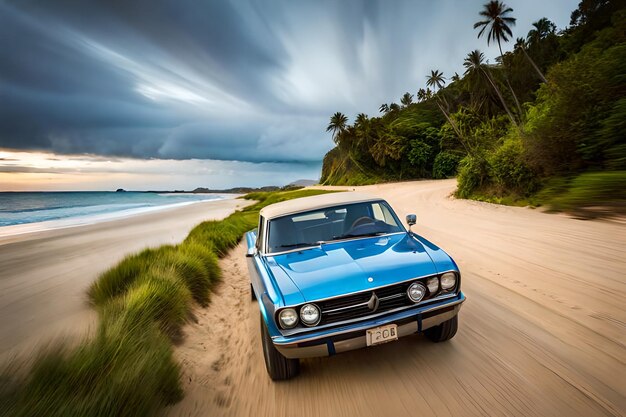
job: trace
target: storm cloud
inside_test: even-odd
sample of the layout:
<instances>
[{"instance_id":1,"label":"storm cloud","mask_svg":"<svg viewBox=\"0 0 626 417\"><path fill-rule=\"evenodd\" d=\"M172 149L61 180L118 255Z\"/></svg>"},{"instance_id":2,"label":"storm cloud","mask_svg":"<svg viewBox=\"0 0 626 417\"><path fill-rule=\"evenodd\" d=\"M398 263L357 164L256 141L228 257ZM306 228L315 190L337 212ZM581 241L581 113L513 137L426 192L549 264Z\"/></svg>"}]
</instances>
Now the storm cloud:
<instances>
[{"instance_id":1,"label":"storm cloud","mask_svg":"<svg viewBox=\"0 0 626 417\"><path fill-rule=\"evenodd\" d=\"M472 27L483 1L244 1L153 0L149 1L21 0L0 3L0 148L49 151L61 154L83 153L149 159L196 159L317 165L333 144L325 130L329 114L339 110L352 117L358 112L375 114L380 103L395 101L406 91L413 92L424 85L426 72L437 67L448 75L461 70L462 58L469 50L480 48L493 60L497 52L477 39ZM563 28L577 0L550 3L537 1L508 1L519 21L513 35L524 36L532 22L546 15Z\"/></svg>"}]
</instances>

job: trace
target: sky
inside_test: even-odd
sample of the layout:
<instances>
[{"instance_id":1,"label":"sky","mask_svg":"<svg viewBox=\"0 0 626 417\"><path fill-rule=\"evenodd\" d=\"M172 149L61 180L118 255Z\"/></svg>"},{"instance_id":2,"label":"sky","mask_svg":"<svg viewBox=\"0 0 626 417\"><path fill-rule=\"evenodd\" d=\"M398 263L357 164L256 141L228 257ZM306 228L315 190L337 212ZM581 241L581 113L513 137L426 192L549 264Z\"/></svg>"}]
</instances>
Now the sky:
<instances>
[{"instance_id":1,"label":"sky","mask_svg":"<svg viewBox=\"0 0 626 417\"><path fill-rule=\"evenodd\" d=\"M439 69L447 76L462 72L463 57L472 49L481 49L492 63L498 54L497 45L488 46L472 27L485 0L377 0L281 0L174 0L126 1L108 0L7 0L0 2L0 190L66 190L226 188L236 186L284 185L298 179L319 179L322 158L334 145L325 129L331 114L340 110L352 120L357 113L376 115L381 103L398 102L402 94L423 88L430 69ZM513 37L525 36L534 21L546 16L563 29L579 0L506 0L517 20Z\"/></svg>"}]
</instances>

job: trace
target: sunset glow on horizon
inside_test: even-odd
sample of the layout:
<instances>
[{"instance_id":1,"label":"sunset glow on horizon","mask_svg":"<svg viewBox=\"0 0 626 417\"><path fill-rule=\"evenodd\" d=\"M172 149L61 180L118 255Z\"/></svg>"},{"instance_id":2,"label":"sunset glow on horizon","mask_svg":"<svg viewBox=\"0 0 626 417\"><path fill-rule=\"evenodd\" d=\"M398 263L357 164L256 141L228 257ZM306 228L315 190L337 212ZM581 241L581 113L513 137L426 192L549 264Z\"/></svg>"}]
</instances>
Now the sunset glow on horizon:
<instances>
[{"instance_id":1,"label":"sunset glow on horizon","mask_svg":"<svg viewBox=\"0 0 626 417\"><path fill-rule=\"evenodd\" d=\"M290 164L254 163L235 161L148 159L141 159L110 157L94 155L68 155L49 153L0 150L0 191L105 191L120 188L132 190L172 190L177 189L192 190L197 187L205 187L219 189L241 186L259 187L266 185L284 185L308 174L310 178L316 178L320 166L313 164L304 172L294 169ZM269 175L282 171L271 184L266 182Z\"/></svg>"}]
</instances>

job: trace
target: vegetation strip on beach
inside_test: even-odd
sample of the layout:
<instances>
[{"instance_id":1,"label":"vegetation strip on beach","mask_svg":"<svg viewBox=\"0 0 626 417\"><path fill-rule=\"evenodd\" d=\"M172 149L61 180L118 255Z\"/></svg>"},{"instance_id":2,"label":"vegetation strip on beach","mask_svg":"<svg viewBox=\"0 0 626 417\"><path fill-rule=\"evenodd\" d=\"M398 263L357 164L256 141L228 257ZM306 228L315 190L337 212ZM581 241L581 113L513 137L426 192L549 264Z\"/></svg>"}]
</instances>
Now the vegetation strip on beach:
<instances>
[{"instance_id":1,"label":"vegetation strip on beach","mask_svg":"<svg viewBox=\"0 0 626 417\"><path fill-rule=\"evenodd\" d=\"M99 321L95 335L76 345L57 343L43 350L35 357L28 360L17 359L6 365L0 375L0 416L153 416L165 407L182 399L183 393L180 382L181 373L180 366L173 357L172 343L180 338L182 327L190 318L195 303L203 307L208 304L212 286L222 278L217 259L226 255L230 249L236 246L245 232L254 228L258 221L259 210L264 206L281 201L330 192L322 190L296 190L272 192L258 192L247 194L242 198L258 201L220 221L206 221L195 227L181 244L174 246L166 245L128 256L117 265L102 274L92 285L88 293L90 301L98 311Z\"/></svg>"}]
</instances>

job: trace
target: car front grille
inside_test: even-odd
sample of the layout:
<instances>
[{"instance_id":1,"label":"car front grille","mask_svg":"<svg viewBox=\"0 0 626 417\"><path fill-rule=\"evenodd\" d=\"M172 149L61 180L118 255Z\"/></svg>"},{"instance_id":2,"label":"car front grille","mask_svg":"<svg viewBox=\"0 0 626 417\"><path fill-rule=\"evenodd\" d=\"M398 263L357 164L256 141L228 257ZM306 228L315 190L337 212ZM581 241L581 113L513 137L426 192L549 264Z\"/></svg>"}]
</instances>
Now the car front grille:
<instances>
[{"instance_id":1,"label":"car front grille","mask_svg":"<svg viewBox=\"0 0 626 417\"><path fill-rule=\"evenodd\" d=\"M404 283L398 284L337 298L321 301L316 304L321 308L322 316L320 325L329 324L368 316L373 314L377 314L403 307L414 305L407 295L407 289L414 282L424 280L417 280ZM424 299L428 299L427 295Z\"/></svg>"}]
</instances>

